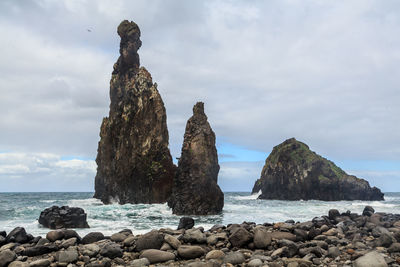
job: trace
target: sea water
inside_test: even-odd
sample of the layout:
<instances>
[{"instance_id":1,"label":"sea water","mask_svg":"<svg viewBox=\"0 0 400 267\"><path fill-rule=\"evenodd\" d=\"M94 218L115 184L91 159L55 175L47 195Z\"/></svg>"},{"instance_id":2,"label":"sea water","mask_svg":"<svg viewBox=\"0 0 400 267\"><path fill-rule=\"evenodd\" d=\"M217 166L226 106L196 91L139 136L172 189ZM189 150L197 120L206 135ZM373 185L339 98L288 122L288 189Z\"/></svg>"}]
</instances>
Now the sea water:
<instances>
[{"instance_id":1,"label":"sea water","mask_svg":"<svg viewBox=\"0 0 400 267\"><path fill-rule=\"evenodd\" d=\"M173 215L171 209L165 204L129 204L121 205L117 204L105 205L98 200L93 198L93 192L81 193L0 193L0 230L10 231L17 226L23 226L27 232L35 235L44 235L50 230L37 223L41 211L54 205L63 206L80 207L84 209L88 217L89 229L75 229L82 236L91 231L99 231L105 234L110 235L126 228L130 229L136 234L145 233L152 229L165 228L175 229L179 222L180 216ZM206 230L215 224L243 223L243 221L261 223L270 222L279 222L291 219L302 222L328 213L329 209L337 209L341 212L350 211L360 213L366 205L372 206L377 212L400 213L400 193L385 193L385 201L337 201L329 202L312 200L308 201L295 201L261 200L257 199L257 195L241 192L225 192L225 204L222 214L210 216L193 216L196 226L203 226Z\"/></svg>"}]
</instances>

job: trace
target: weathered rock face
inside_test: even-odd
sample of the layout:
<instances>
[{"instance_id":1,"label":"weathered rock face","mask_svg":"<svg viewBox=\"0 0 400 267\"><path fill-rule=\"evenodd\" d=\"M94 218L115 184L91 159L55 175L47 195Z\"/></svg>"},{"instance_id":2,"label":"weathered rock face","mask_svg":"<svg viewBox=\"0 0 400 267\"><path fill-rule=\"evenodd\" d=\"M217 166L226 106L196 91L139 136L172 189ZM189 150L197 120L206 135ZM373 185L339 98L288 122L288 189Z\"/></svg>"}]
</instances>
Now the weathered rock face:
<instances>
[{"instance_id":1,"label":"weathered rock face","mask_svg":"<svg viewBox=\"0 0 400 267\"><path fill-rule=\"evenodd\" d=\"M204 112L204 103L198 102L193 109L193 115L187 122L181 156L179 160L177 173L174 180L174 189L168 204L172 209L174 214L187 215L197 215L216 214L222 211L224 200L223 194L217 183L219 168L217 152L215 145L215 135L207 121L207 117Z\"/></svg>"},{"instance_id":2,"label":"weathered rock face","mask_svg":"<svg viewBox=\"0 0 400 267\"><path fill-rule=\"evenodd\" d=\"M303 200L315 199L328 201L345 200L384 200L382 191L375 187L371 188L367 181L347 174L332 162L311 151L307 145L292 138L275 147L266 160L265 164L261 173L261 177L256 181L252 191L255 193L261 191L260 199Z\"/></svg>"},{"instance_id":3,"label":"weathered rock face","mask_svg":"<svg viewBox=\"0 0 400 267\"><path fill-rule=\"evenodd\" d=\"M121 38L119 60L115 63L110 84L110 97L111 101L109 117L103 119L100 134L101 139L99 143L96 161L98 166L95 181L95 193L94 197L100 199L105 203L115 200L122 204L127 203L159 203L166 202L171 193L175 170L168 146L168 135L165 106L157 89L157 83L153 84L151 74L144 68L139 66L139 56L137 52L141 45L139 27L133 22L129 22L125 20L118 26L118 33Z\"/></svg>"},{"instance_id":4,"label":"weathered rock face","mask_svg":"<svg viewBox=\"0 0 400 267\"><path fill-rule=\"evenodd\" d=\"M51 229L72 228L89 228L87 221L87 215L82 208L76 207L72 207L64 206L60 207L56 206L51 207L46 209L42 211L38 220L40 224L46 227Z\"/></svg>"}]
</instances>

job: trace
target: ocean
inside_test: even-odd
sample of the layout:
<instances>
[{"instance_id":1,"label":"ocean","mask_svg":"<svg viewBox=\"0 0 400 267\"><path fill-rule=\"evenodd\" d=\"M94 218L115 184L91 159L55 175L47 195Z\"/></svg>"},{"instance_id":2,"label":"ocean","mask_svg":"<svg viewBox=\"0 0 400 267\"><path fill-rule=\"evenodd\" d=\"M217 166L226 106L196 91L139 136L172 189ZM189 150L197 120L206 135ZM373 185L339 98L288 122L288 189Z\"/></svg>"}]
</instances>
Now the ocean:
<instances>
[{"instance_id":1,"label":"ocean","mask_svg":"<svg viewBox=\"0 0 400 267\"><path fill-rule=\"evenodd\" d=\"M167 204L121 204L103 205L99 200L92 198L93 192L75 192L71 193L61 192L52 193L0 193L0 230L10 231L17 226L23 226L27 232L35 236L39 235L43 236L50 230L39 225L38 220L41 211L54 205L60 206L65 205L83 208L88 216L89 229L76 229L81 236L93 231L99 231L105 234L110 235L128 227L136 234L145 233L152 229L165 228L176 228L179 222L180 216L173 215ZM360 214L366 205L371 205L377 212L400 213L400 193L385 193L385 201L346 201L328 202L312 200L306 201L259 200L256 195L244 192L225 192L225 204L222 214L211 216L192 216L195 220L196 226L203 226L206 230L215 224L241 223L244 221L260 223L271 222L279 222L291 219L302 222L309 220L317 216L327 215L329 210L335 208L342 212L349 210Z\"/></svg>"}]
</instances>

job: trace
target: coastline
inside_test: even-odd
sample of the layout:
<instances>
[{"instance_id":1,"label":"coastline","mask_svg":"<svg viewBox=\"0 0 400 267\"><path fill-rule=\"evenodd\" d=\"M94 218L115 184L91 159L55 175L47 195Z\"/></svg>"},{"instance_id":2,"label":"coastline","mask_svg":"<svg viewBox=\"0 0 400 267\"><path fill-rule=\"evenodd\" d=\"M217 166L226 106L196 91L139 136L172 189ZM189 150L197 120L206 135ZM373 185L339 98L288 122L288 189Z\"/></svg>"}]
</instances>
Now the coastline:
<instances>
[{"instance_id":1,"label":"coastline","mask_svg":"<svg viewBox=\"0 0 400 267\"><path fill-rule=\"evenodd\" d=\"M216 225L208 230L195 226L191 229L183 230L161 228L142 235L135 235L129 230L120 231L108 236L98 233L80 236L73 230L50 230L45 237L31 237L20 228L12 233L1 233L0 266L134 266L145 266L150 264L176 266L274 266L400 266L400 215L373 211L372 207L365 207L363 215L349 212L340 213L334 209L310 221L302 222L286 221L286 222L258 224L247 222L240 224ZM371 265L361 265L365 258Z\"/></svg>"}]
</instances>

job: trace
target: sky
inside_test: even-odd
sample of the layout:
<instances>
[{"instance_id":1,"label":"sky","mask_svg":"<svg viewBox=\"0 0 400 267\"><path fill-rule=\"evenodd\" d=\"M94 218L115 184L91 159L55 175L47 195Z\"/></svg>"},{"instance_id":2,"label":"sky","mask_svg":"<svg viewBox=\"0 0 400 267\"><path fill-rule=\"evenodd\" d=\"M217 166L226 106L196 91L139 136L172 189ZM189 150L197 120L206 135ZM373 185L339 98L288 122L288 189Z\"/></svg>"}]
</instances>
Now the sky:
<instances>
[{"instance_id":1,"label":"sky","mask_svg":"<svg viewBox=\"0 0 400 267\"><path fill-rule=\"evenodd\" d=\"M333 161L347 172L367 180L384 191L400 191L400 11L400 0L348 0L326 1L315 0L227 1L157 1L49 0L25 1L1 0L0 8L0 192L33 191L93 191L100 123L109 111L109 82L113 66L119 55L119 37L115 30L123 19L135 21L141 29L142 46L139 51L141 63L151 74L165 103L172 157L179 157L186 121L191 115L193 105L198 101L205 101L205 111L216 134L220 165L219 183L223 191L251 191L272 148L292 136L308 144L312 150Z\"/></svg>"}]
</instances>

